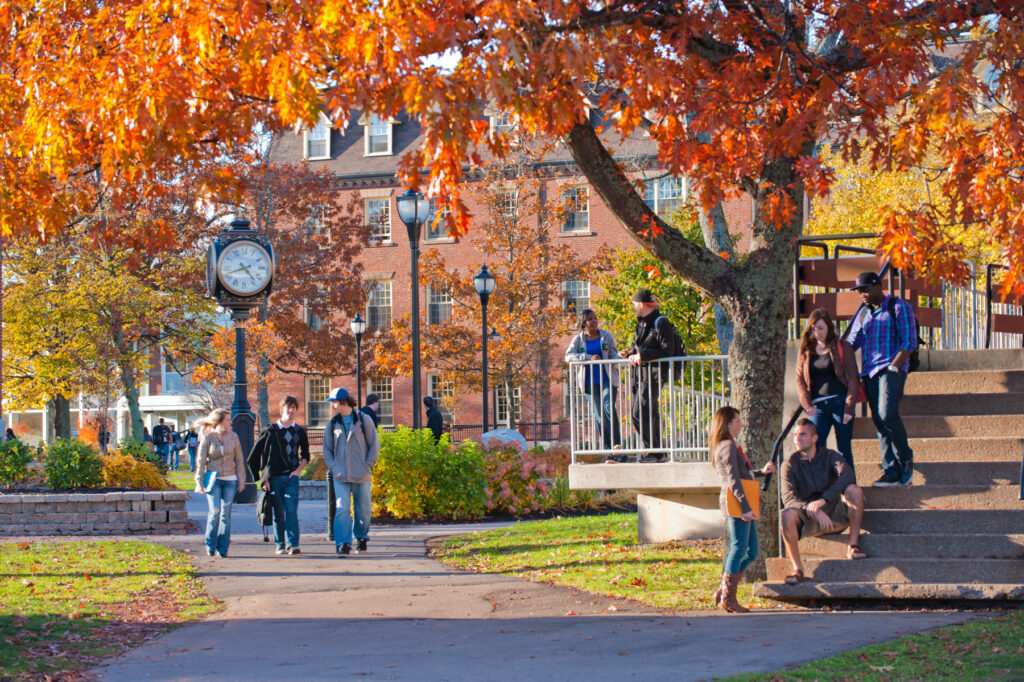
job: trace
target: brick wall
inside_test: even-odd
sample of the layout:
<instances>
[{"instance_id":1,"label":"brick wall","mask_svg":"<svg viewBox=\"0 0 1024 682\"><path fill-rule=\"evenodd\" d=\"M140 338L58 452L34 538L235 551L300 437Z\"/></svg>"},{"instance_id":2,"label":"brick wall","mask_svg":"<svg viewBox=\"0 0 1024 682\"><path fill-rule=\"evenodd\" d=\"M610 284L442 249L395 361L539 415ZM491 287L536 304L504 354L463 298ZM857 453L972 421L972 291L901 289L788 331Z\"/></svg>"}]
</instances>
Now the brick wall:
<instances>
[{"instance_id":1,"label":"brick wall","mask_svg":"<svg viewBox=\"0 0 1024 682\"><path fill-rule=\"evenodd\" d=\"M0 536L78 535L185 534L188 516L185 506L189 493L185 491L124 491L126 492L62 494L8 495L0 494Z\"/></svg>"}]
</instances>

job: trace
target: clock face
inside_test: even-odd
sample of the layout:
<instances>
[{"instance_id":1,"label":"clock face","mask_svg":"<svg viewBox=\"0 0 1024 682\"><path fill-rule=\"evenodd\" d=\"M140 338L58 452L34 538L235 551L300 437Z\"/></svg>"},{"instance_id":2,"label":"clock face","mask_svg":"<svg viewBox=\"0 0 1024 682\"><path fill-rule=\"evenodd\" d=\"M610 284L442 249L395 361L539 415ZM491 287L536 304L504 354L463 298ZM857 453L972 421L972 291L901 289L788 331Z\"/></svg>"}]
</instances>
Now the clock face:
<instances>
[{"instance_id":1,"label":"clock face","mask_svg":"<svg viewBox=\"0 0 1024 682\"><path fill-rule=\"evenodd\" d=\"M236 295L250 295L261 291L268 283L272 274L272 265L269 253L258 244L246 241L230 243L222 252L218 264L219 278L224 287Z\"/></svg>"}]
</instances>

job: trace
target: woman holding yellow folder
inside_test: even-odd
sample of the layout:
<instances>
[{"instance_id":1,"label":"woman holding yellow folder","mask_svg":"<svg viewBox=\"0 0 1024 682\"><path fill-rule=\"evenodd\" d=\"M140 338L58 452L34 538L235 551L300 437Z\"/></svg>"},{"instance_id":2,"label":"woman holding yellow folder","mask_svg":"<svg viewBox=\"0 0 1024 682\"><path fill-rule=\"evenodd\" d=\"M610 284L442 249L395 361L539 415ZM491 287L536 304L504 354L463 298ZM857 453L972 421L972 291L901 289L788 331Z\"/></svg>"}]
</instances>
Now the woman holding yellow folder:
<instances>
[{"instance_id":1,"label":"woman holding yellow folder","mask_svg":"<svg viewBox=\"0 0 1024 682\"><path fill-rule=\"evenodd\" d=\"M736 441L742 427L738 410L730 406L725 406L716 411L711 423L709 442L714 464L721 480L720 508L727 521L728 535L728 548L724 563L722 581L713 596L713 604L729 612L748 612L748 608L741 606L736 599L736 593L743 572L756 558L759 552L755 521L758 517L759 493L755 477L775 472L775 465L770 461L762 470L754 470L750 461Z\"/></svg>"}]
</instances>

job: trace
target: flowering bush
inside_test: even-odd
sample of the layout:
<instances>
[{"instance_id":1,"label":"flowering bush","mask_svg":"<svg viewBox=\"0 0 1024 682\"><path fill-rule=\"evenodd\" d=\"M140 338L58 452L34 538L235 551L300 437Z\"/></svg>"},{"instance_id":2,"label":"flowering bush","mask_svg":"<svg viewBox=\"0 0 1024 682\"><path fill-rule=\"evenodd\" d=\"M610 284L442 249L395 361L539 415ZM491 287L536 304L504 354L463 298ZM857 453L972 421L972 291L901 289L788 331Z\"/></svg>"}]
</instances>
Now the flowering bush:
<instances>
[{"instance_id":1,"label":"flowering bush","mask_svg":"<svg viewBox=\"0 0 1024 682\"><path fill-rule=\"evenodd\" d=\"M551 444L545 448L544 446L537 446L529 450L531 456L548 465L548 470L547 474L549 477L564 476L568 476L568 468L571 463L571 449L569 443L558 442Z\"/></svg>"},{"instance_id":2,"label":"flowering bush","mask_svg":"<svg viewBox=\"0 0 1024 682\"><path fill-rule=\"evenodd\" d=\"M523 452L519 443L494 444L492 440L492 446L484 452L484 473L487 479L486 506L488 510L518 514L533 512L541 508L547 492L547 483L539 479L548 475L550 466L530 452Z\"/></svg>"},{"instance_id":3,"label":"flowering bush","mask_svg":"<svg viewBox=\"0 0 1024 682\"><path fill-rule=\"evenodd\" d=\"M103 457L102 482L105 487L136 489L167 489L173 487L154 463L138 460L133 456L115 451L109 455Z\"/></svg>"}]
</instances>

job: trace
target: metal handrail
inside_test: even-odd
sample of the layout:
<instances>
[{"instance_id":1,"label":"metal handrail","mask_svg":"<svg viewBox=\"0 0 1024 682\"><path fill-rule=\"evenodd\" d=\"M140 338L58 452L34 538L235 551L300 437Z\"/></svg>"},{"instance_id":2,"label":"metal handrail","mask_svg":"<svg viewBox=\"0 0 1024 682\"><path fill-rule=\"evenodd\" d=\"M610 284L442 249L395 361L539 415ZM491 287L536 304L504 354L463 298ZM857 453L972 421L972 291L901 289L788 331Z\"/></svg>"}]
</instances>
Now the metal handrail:
<instances>
[{"instance_id":1,"label":"metal handrail","mask_svg":"<svg viewBox=\"0 0 1024 682\"><path fill-rule=\"evenodd\" d=\"M774 463L777 471L781 472L782 460L782 445L798 419L805 409L799 405L792 414L786 425L775 441L770 461ZM777 513L777 517L779 542L779 556L784 556L783 551L781 524L781 513ZM761 486L762 491L767 491L773 475L769 473L764 476ZM781 510L782 505L781 490L781 486L777 486L777 510Z\"/></svg>"}]
</instances>

